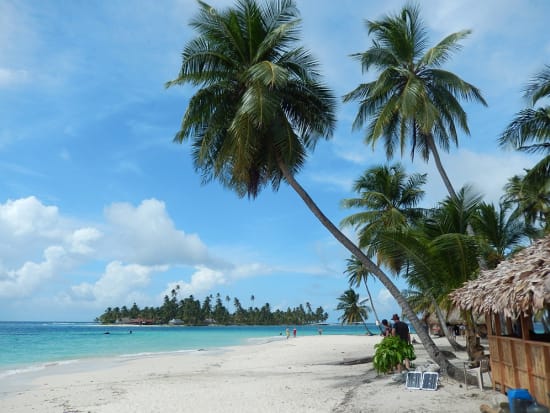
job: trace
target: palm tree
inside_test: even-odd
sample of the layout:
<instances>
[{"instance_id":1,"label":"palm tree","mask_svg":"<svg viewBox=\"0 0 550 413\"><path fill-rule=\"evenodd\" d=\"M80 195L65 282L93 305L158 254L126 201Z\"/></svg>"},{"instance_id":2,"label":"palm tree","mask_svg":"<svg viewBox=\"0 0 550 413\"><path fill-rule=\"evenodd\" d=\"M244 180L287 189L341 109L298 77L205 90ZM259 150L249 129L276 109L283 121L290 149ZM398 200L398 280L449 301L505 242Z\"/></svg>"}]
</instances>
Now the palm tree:
<instances>
[{"instance_id":1,"label":"palm tree","mask_svg":"<svg viewBox=\"0 0 550 413\"><path fill-rule=\"evenodd\" d=\"M511 146L517 150L532 153L542 153L546 156L528 172L525 177L529 181L535 183L540 187L544 187L548 191L550 175L550 105L536 108L532 107L524 109L517 113L514 119L507 127L501 136L499 140L500 145L504 147ZM532 106L536 105L541 99L550 97L550 65L546 65L543 69L533 77L525 89L524 95Z\"/></svg>"},{"instance_id":2,"label":"palm tree","mask_svg":"<svg viewBox=\"0 0 550 413\"><path fill-rule=\"evenodd\" d=\"M284 180L295 190L310 210L333 236L364 264L366 268L378 278L393 296L415 328L420 330L420 322L401 293L388 276L330 221L294 177L304 164L308 150L313 150L319 139L331 137L335 123L334 113L335 100L328 88L321 83L315 60L302 48L293 46L298 39L298 12L292 0L272 0L261 7L253 0L238 0L236 6L221 12L200 1L199 15L190 23L199 34L184 47L181 70L177 78L167 83L167 87L190 83L200 88L190 99L179 130L174 139L176 143L192 140L192 154L196 170L201 172L205 183L216 180L239 195L255 198L263 188L269 185L276 191ZM437 348L429 336L420 331L419 336L431 357L445 370L452 374L457 370Z\"/></svg>"},{"instance_id":3,"label":"palm tree","mask_svg":"<svg viewBox=\"0 0 550 413\"><path fill-rule=\"evenodd\" d=\"M345 199L341 203L344 208L357 208L361 210L341 220L340 226L352 226L357 230L359 238L359 247L366 251L367 255L372 258L375 254L374 246L378 233L389 227L398 227L408 225L423 215L422 209L416 207L424 195L424 191L420 187L426 183L426 174L414 174L408 177L402 165L397 164L390 166L378 166L368 169L359 179L354 182L353 189L361 197ZM393 271L398 272L402 263L384 261L381 256L377 256L378 264L383 263Z\"/></svg>"},{"instance_id":4,"label":"palm tree","mask_svg":"<svg viewBox=\"0 0 550 413\"><path fill-rule=\"evenodd\" d=\"M542 226L543 233L548 233L550 230L550 192L546 186L541 186L535 179L529 179L525 176L519 176L517 175L510 178L504 189L505 193L503 197L503 202L507 205L515 205L516 207L514 214L522 217L528 225Z\"/></svg>"},{"instance_id":5,"label":"palm tree","mask_svg":"<svg viewBox=\"0 0 550 413\"><path fill-rule=\"evenodd\" d=\"M514 214L510 212L511 204L502 201L497 209L494 204L481 203L476 213L473 217L473 226L480 242L484 259L489 269L495 268L499 263L505 259L508 254L516 248L521 246L523 240L529 237L533 237L537 234L533 227L525 222L519 214Z\"/></svg>"},{"instance_id":6,"label":"palm tree","mask_svg":"<svg viewBox=\"0 0 550 413\"><path fill-rule=\"evenodd\" d=\"M467 187L460 190L455 198L449 197L427 213L425 218L409 228L389 228L380 234L376 247L381 255L407 262L406 271L401 273L411 288L425 296L421 301L417 294L413 294L414 300L411 304L418 310L419 305L428 306L435 312L442 327L447 324L441 308L450 310L450 303L447 297L449 293L477 275L479 265L477 260L479 247L477 238L468 234L467 229L474 216L481 201L481 196L475 194ZM447 329L441 328L451 344L456 349L463 349L447 333ZM412 294L406 293L409 298Z\"/></svg>"},{"instance_id":7,"label":"palm tree","mask_svg":"<svg viewBox=\"0 0 550 413\"><path fill-rule=\"evenodd\" d=\"M374 37L371 47L365 52L351 55L361 62L363 72L367 72L372 68L378 69L378 77L373 81L359 85L356 89L344 96L344 102L360 101L359 110L353 125L354 129L360 128L369 120L365 139L366 143L374 145L382 138L384 142L387 157L392 159L396 147L400 148L401 156L406 146L406 141L410 140L412 159L417 152L427 162L431 155L450 195L456 195L452 185L441 162L437 146L448 152L451 143L458 144L457 128L468 134L467 116L458 99L475 101L487 105L479 90L453 73L440 69L453 53L461 48L459 42L470 34L469 29L448 35L432 48L427 49L427 31L420 17L419 6L407 3L399 14L387 15L379 21L366 21L368 33Z\"/></svg>"},{"instance_id":8,"label":"palm tree","mask_svg":"<svg viewBox=\"0 0 550 413\"><path fill-rule=\"evenodd\" d=\"M366 330L369 335L372 335L366 323L370 309L369 307L361 304L360 301L360 296L352 289L348 289L338 299L339 302L335 310L343 311L343 315L338 318L343 323L353 323L362 322L365 326Z\"/></svg>"},{"instance_id":9,"label":"palm tree","mask_svg":"<svg viewBox=\"0 0 550 413\"><path fill-rule=\"evenodd\" d=\"M359 287L363 281L368 295L368 301L370 302L372 310L373 311L379 328L381 333L383 332L381 324L378 324L380 320L376 311L375 307L368 284L368 277L370 273L366 270L364 266L356 257L352 256L351 258L347 259L347 267L344 273L348 274L348 282L351 288L354 286Z\"/></svg>"}]
</instances>

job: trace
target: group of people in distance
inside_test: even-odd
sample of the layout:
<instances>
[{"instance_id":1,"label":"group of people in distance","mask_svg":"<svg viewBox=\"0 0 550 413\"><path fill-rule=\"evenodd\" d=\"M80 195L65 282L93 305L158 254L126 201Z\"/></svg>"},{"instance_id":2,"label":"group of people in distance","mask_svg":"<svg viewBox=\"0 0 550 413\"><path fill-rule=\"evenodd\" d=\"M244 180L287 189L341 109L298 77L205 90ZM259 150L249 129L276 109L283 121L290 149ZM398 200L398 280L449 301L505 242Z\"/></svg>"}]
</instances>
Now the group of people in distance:
<instances>
[{"instance_id":1,"label":"group of people in distance","mask_svg":"<svg viewBox=\"0 0 550 413\"><path fill-rule=\"evenodd\" d=\"M381 335L385 337L390 336L396 336L407 343L407 344L411 344L411 340L409 328L407 324L401 321L398 315L394 314L391 319L393 322L393 326L390 326L388 320L384 319L381 322L381 326L382 330ZM410 359L405 359L403 360L406 370L409 370L410 366ZM401 373L402 369L402 365L398 363L397 368L398 373Z\"/></svg>"}]
</instances>

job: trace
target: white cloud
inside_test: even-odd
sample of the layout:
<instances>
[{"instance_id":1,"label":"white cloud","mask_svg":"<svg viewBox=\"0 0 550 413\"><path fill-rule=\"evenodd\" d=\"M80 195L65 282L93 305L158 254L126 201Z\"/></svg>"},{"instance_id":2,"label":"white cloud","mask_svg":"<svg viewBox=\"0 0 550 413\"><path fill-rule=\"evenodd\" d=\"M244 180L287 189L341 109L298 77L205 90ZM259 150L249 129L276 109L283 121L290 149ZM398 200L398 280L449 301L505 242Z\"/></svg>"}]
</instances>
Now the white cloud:
<instances>
[{"instance_id":1,"label":"white cloud","mask_svg":"<svg viewBox=\"0 0 550 413\"><path fill-rule=\"evenodd\" d=\"M36 197L28 197L15 200L9 200L0 205L0 261L3 267L12 270L19 268L26 262L40 260L48 247L55 245L63 245L66 237L70 237L71 231L70 223L59 216L59 212L56 206L45 206Z\"/></svg>"},{"instance_id":2,"label":"white cloud","mask_svg":"<svg viewBox=\"0 0 550 413\"><path fill-rule=\"evenodd\" d=\"M103 234L95 228L88 228L76 229L69 237L70 251L77 254L86 255L90 255L96 250L89 245L89 244L101 238Z\"/></svg>"},{"instance_id":3,"label":"white cloud","mask_svg":"<svg viewBox=\"0 0 550 413\"><path fill-rule=\"evenodd\" d=\"M153 199L142 201L140 205L136 207L126 203L115 203L105 209L105 216L110 228L109 240L107 248L111 251L115 252L117 257L123 261L144 264L186 264L191 265L207 261L209 257L207 248L196 234L188 234L175 228L173 221L168 215L163 202Z\"/></svg>"},{"instance_id":4,"label":"white cloud","mask_svg":"<svg viewBox=\"0 0 550 413\"><path fill-rule=\"evenodd\" d=\"M454 154L442 154L442 162L455 189L459 189L466 184L471 184L479 192L485 196L483 201L497 203L504 192L503 187L513 175L524 173L524 168L528 168L535 163L534 158L518 152L511 152L477 153L464 149L460 149ZM448 195L433 162L428 164L417 162L416 167L419 173L427 172L429 181L425 188L427 196L425 202L432 204L441 200Z\"/></svg>"},{"instance_id":5,"label":"white cloud","mask_svg":"<svg viewBox=\"0 0 550 413\"><path fill-rule=\"evenodd\" d=\"M57 207L49 206L44 206L39 200L32 196L27 198L15 200L16 201L8 200L4 205L0 205L0 231L5 232L9 232L16 237L23 237L30 234L48 238L56 238L59 234L59 217Z\"/></svg>"},{"instance_id":6,"label":"white cloud","mask_svg":"<svg viewBox=\"0 0 550 413\"><path fill-rule=\"evenodd\" d=\"M193 294L193 295L205 293L217 286L228 284L228 276L221 271L215 270L202 266L198 266L195 272L191 277L189 282L182 280L176 281L169 283L165 291L161 294L162 298L166 295L170 296L170 293L178 284L180 288L178 297L183 298Z\"/></svg>"},{"instance_id":7,"label":"white cloud","mask_svg":"<svg viewBox=\"0 0 550 413\"><path fill-rule=\"evenodd\" d=\"M94 253L93 244L101 238L101 232L94 228L86 227L80 228L65 218L61 217L57 207L43 205L35 196L16 200L9 200L5 203L0 205L0 236L2 240L0 244L0 296L13 298L29 296L36 292L40 287L54 278L60 276L77 267L85 261Z\"/></svg>"},{"instance_id":8,"label":"white cloud","mask_svg":"<svg viewBox=\"0 0 550 413\"><path fill-rule=\"evenodd\" d=\"M42 283L46 282L60 272L71 266L71 259L64 248L59 246L50 246L44 252L44 259L41 263L29 262L24 263L22 267L16 270L7 271L3 274L0 274L0 297L10 297L10 298L31 296Z\"/></svg>"},{"instance_id":9,"label":"white cloud","mask_svg":"<svg viewBox=\"0 0 550 413\"><path fill-rule=\"evenodd\" d=\"M126 302L128 294L134 290L148 285L152 274L156 272L163 272L167 270L168 266L146 266L135 264L125 265L117 261L108 264L105 271L95 283L83 283L71 287L72 297L76 300L94 301L98 303L98 306L111 305L114 303Z\"/></svg>"}]
</instances>

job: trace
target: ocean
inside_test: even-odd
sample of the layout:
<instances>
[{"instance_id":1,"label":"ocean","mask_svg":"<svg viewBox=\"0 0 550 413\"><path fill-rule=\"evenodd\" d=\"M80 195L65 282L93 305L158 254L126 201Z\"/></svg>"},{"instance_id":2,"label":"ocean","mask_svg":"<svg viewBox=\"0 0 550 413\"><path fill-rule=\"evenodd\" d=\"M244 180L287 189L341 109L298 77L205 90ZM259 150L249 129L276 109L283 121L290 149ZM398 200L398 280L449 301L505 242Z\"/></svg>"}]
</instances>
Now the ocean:
<instances>
[{"instance_id":1,"label":"ocean","mask_svg":"<svg viewBox=\"0 0 550 413\"><path fill-rule=\"evenodd\" d=\"M219 350L229 346L242 345L286 339L285 330L286 326L210 326L198 327L176 326L132 326L104 325L92 323L58 322L0 322L0 380L20 378L26 374L40 372L60 366L84 364L97 359L108 359L112 361L151 356L158 353L190 352L202 350ZM298 336L319 334L318 330L322 328L322 334L344 334L361 335L365 334L365 325L331 325L316 325L296 326ZM374 333L378 332L377 326L368 324L370 330ZM289 325L291 333L295 326Z\"/></svg>"}]
</instances>

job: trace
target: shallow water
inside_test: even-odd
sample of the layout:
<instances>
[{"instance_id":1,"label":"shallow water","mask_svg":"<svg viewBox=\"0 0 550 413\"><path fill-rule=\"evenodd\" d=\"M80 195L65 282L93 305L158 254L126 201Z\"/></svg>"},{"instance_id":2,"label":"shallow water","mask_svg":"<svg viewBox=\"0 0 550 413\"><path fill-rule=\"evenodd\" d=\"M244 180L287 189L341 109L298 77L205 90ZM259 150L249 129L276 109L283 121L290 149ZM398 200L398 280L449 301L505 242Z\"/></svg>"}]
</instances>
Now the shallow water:
<instances>
[{"instance_id":1,"label":"shallow water","mask_svg":"<svg viewBox=\"0 0 550 413\"><path fill-rule=\"evenodd\" d=\"M134 357L142 357L157 353L186 352L204 349L210 350L230 346L264 342L281 339L285 339L285 326L216 326L196 327L174 326L108 326L90 323L40 322L0 322L0 378L50 368L55 366L81 363L87 359L113 357L119 358ZM343 326L339 325L307 326L296 326L298 335L316 335L320 327L324 334L347 334L360 335L365 334L365 327L361 325ZM372 331L376 331L376 325L368 326ZM290 325L291 333L294 326Z\"/></svg>"}]
</instances>

